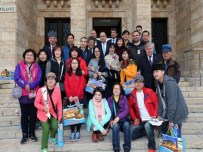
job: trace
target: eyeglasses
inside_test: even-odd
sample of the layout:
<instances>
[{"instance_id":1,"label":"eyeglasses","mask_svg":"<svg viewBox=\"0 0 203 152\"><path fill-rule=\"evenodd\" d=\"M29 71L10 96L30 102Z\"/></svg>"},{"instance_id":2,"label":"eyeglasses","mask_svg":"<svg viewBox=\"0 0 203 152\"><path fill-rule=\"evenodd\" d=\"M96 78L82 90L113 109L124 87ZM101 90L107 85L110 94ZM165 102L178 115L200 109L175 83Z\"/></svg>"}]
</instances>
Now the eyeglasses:
<instances>
[{"instance_id":1,"label":"eyeglasses","mask_svg":"<svg viewBox=\"0 0 203 152\"><path fill-rule=\"evenodd\" d=\"M47 80L55 80L55 78L53 77L48 77Z\"/></svg>"}]
</instances>

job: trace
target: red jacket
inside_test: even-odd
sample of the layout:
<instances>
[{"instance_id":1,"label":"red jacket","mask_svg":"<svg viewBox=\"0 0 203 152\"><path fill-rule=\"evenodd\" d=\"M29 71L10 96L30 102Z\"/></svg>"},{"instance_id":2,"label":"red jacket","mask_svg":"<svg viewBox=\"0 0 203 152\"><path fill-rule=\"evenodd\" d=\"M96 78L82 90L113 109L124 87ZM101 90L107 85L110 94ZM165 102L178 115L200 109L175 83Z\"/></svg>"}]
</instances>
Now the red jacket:
<instances>
[{"instance_id":1,"label":"red jacket","mask_svg":"<svg viewBox=\"0 0 203 152\"><path fill-rule=\"evenodd\" d=\"M81 57L76 58L80 61L80 67L83 72L84 70L84 76L88 76L88 70L85 60ZM67 72L70 67L70 64L72 60L72 58L71 58L67 60L66 62Z\"/></svg>"},{"instance_id":2,"label":"red jacket","mask_svg":"<svg viewBox=\"0 0 203 152\"><path fill-rule=\"evenodd\" d=\"M40 88L37 93L34 104L37 109L38 109L37 114L38 119L43 122L46 122L48 118L46 115L46 112L42 109L44 109L45 105L44 99L42 93L42 88ZM55 108L57 108L58 117L58 121L60 121L62 117L62 107L61 92L59 88L55 86L54 90L52 94L53 103ZM49 111L51 115L55 118L57 118L57 116L52 105L49 94L47 97L49 106Z\"/></svg>"},{"instance_id":3,"label":"red jacket","mask_svg":"<svg viewBox=\"0 0 203 152\"><path fill-rule=\"evenodd\" d=\"M82 99L84 95L84 90L86 86L86 80L84 76L85 75L77 76L77 75L73 73L70 75L67 73L66 72L64 83L64 87L66 94L66 95L69 99L70 96L74 97L76 96L80 99Z\"/></svg>"},{"instance_id":4,"label":"red jacket","mask_svg":"<svg viewBox=\"0 0 203 152\"><path fill-rule=\"evenodd\" d=\"M157 96L153 90L148 88L143 88L144 98L144 100L145 106L148 112L151 117L156 116L158 116L158 100ZM140 119L140 115L138 107L136 91L136 89L134 89L130 95L129 98L130 114L132 120L139 119Z\"/></svg>"}]
</instances>

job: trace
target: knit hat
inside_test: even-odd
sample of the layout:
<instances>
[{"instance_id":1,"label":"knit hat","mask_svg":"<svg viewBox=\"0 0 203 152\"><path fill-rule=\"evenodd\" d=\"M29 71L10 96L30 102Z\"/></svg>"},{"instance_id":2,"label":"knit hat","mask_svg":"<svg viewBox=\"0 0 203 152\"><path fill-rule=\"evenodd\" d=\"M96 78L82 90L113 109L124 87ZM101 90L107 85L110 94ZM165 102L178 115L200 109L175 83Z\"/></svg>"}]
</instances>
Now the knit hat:
<instances>
[{"instance_id":1,"label":"knit hat","mask_svg":"<svg viewBox=\"0 0 203 152\"><path fill-rule=\"evenodd\" d=\"M134 77L134 82L139 81L144 82L144 77L141 75L136 75L135 79Z\"/></svg>"},{"instance_id":2,"label":"knit hat","mask_svg":"<svg viewBox=\"0 0 203 152\"><path fill-rule=\"evenodd\" d=\"M46 78L52 77L56 79L56 77L55 73L51 72L49 72L48 74L47 72Z\"/></svg>"},{"instance_id":3,"label":"knit hat","mask_svg":"<svg viewBox=\"0 0 203 152\"><path fill-rule=\"evenodd\" d=\"M160 64L157 64L153 65L152 69L153 71L158 70L165 70L164 65Z\"/></svg>"},{"instance_id":4,"label":"knit hat","mask_svg":"<svg viewBox=\"0 0 203 152\"><path fill-rule=\"evenodd\" d=\"M48 38L53 37L57 38L57 33L54 31L49 31L48 34Z\"/></svg>"}]
</instances>

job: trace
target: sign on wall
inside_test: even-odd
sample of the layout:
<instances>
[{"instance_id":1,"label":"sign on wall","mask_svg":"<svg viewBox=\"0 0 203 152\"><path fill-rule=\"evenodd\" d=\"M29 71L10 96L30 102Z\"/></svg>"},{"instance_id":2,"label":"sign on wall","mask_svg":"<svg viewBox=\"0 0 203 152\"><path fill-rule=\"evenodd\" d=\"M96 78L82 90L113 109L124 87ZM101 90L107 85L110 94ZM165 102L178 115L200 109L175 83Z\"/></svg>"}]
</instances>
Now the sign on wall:
<instances>
[{"instance_id":1,"label":"sign on wall","mask_svg":"<svg viewBox=\"0 0 203 152\"><path fill-rule=\"evenodd\" d=\"M16 10L16 0L0 0L0 13L3 12L1 13L6 13L15 12Z\"/></svg>"}]
</instances>

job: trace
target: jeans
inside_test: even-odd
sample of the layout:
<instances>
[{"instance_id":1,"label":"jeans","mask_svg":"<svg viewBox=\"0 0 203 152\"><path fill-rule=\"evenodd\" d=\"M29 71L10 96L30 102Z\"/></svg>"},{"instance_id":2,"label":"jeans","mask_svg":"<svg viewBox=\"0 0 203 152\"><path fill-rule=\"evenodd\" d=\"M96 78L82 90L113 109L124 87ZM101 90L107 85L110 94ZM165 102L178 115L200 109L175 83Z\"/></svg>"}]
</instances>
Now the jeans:
<instances>
[{"instance_id":1,"label":"jeans","mask_svg":"<svg viewBox=\"0 0 203 152\"><path fill-rule=\"evenodd\" d=\"M131 148L131 144L130 129L130 123L127 121L120 123L119 122L113 126L112 131L112 138L113 150L120 150L120 138L119 133L121 130L124 134L124 140L123 149L130 150Z\"/></svg>"},{"instance_id":2,"label":"jeans","mask_svg":"<svg viewBox=\"0 0 203 152\"><path fill-rule=\"evenodd\" d=\"M48 144L49 134L50 132L50 137L53 138L55 138L57 131L58 127L56 118L55 118L51 116L51 117L49 120L48 118L46 122L41 122L42 128L42 134L41 145L41 149L48 148Z\"/></svg>"},{"instance_id":3,"label":"jeans","mask_svg":"<svg viewBox=\"0 0 203 152\"><path fill-rule=\"evenodd\" d=\"M163 122L161 126L159 128L159 133L162 134L167 134L168 129L168 125L169 123L170 122L166 121L164 122ZM181 136L182 124L175 124L173 125L178 125L178 137L181 138Z\"/></svg>"},{"instance_id":4,"label":"jeans","mask_svg":"<svg viewBox=\"0 0 203 152\"><path fill-rule=\"evenodd\" d=\"M148 149L155 150L156 150L156 146L154 132L154 127L148 122L139 122L141 123L137 126L132 126L131 129L131 139L134 140L142 137L147 135L148 141Z\"/></svg>"}]
</instances>

